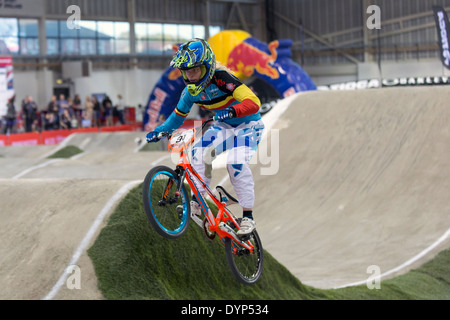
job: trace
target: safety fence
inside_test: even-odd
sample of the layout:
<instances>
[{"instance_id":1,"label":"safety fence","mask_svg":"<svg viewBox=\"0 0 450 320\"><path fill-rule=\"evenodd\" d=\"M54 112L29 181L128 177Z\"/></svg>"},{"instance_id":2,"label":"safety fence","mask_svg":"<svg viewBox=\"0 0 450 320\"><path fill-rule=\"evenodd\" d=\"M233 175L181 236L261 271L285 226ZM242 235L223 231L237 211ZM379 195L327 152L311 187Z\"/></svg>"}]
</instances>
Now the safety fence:
<instances>
[{"instance_id":1,"label":"safety fence","mask_svg":"<svg viewBox=\"0 0 450 320\"><path fill-rule=\"evenodd\" d=\"M0 135L0 146L4 146L47 145L53 145L58 144L71 134L78 133L90 133L107 132L130 131L142 131L142 124L137 123L135 124L128 124L112 126L100 127L69 129L52 130L37 132L19 133L7 135Z\"/></svg>"}]
</instances>

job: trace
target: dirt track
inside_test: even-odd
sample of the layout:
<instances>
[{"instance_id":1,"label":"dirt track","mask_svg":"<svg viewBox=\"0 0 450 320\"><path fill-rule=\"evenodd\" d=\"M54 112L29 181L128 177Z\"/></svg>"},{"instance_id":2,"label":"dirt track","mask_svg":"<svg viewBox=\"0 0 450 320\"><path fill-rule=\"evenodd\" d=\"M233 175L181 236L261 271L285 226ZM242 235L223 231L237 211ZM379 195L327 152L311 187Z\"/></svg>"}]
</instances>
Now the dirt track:
<instances>
[{"instance_id":1,"label":"dirt track","mask_svg":"<svg viewBox=\"0 0 450 320\"><path fill-rule=\"evenodd\" d=\"M417 88L387 89L364 91L330 92L315 92L298 95L275 125L279 128L280 168L276 175L258 176L256 185L275 185L277 188L258 188L258 226L264 240L264 247L306 284L321 288L337 287L367 280L371 274L366 269L372 265L379 266L381 274L396 275L395 269L423 252L450 230L450 201L447 194L450 189L450 87L432 88ZM450 246L448 236L443 243L422 258L401 268L401 273L418 266L444 248Z\"/></svg>"},{"instance_id":2,"label":"dirt track","mask_svg":"<svg viewBox=\"0 0 450 320\"><path fill-rule=\"evenodd\" d=\"M255 216L264 247L304 283L321 288L337 287L366 280L369 276L366 268L376 264L389 277L416 267L431 258L442 249L450 247L450 238L443 237L450 228L450 202L447 197L450 184L450 107L450 90L447 86L338 92L313 92L300 94L288 100L287 109L268 131L269 151L262 144L253 167L256 183L257 202ZM91 226L110 199L130 181L142 180L154 161L172 165L165 152L135 153L135 137L143 137L143 133L127 133L79 134L71 137L68 143L80 146L86 152L71 159L49 162L44 156L57 147L5 147L0 150L0 221L1 225L0 272L1 299L43 299L52 290ZM65 284L61 286L54 299L101 299L90 259L83 253L77 263L81 271L81 290L69 290ZM215 183L227 174L224 168L214 171ZM423 256L405 264L423 252ZM433 250L425 251L434 244Z\"/></svg>"}]
</instances>

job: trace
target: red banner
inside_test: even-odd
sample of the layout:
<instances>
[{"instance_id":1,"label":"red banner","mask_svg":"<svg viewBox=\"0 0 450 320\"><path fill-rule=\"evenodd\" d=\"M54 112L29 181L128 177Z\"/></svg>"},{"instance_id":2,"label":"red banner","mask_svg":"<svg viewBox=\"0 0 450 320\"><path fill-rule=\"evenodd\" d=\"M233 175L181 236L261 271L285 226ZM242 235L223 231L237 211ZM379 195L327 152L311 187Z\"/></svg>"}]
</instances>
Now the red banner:
<instances>
[{"instance_id":1,"label":"red banner","mask_svg":"<svg viewBox=\"0 0 450 320\"><path fill-rule=\"evenodd\" d=\"M68 136L72 133L70 130L66 129L66 130L43 131L41 134L41 140L42 144L47 145L51 145L58 144L61 142Z\"/></svg>"},{"instance_id":2,"label":"red banner","mask_svg":"<svg viewBox=\"0 0 450 320\"><path fill-rule=\"evenodd\" d=\"M0 135L0 146L4 146L7 145L7 136L5 135Z\"/></svg>"},{"instance_id":3,"label":"red banner","mask_svg":"<svg viewBox=\"0 0 450 320\"><path fill-rule=\"evenodd\" d=\"M22 145L20 146L29 145L36 145L40 144L41 139L40 138L40 133L38 132L33 132L29 133L26 133L12 134L8 136L8 143L7 145L15 146Z\"/></svg>"},{"instance_id":4,"label":"red banner","mask_svg":"<svg viewBox=\"0 0 450 320\"><path fill-rule=\"evenodd\" d=\"M73 129L44 131L40 132L22 133L7 135L0 135L0 146L21 145L53 145L58 144L70 135L75 133L100 132L107 132L130 131L137 131L141 129L142 125L140 122L135 124L128 124L115 126L96 128L98 127Z\"/></svg>"}]
</instances>

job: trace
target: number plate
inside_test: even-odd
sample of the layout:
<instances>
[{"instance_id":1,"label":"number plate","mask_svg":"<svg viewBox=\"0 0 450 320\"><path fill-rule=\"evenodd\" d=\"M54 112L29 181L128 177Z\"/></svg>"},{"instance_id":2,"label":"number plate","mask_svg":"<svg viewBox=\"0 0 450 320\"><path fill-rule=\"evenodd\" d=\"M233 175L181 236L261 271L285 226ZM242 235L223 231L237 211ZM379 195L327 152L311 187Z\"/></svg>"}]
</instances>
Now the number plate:
<instances>
[{"instance_id":1,"label":"number plate","mask_svg":"<svg viewBox=\"0 0 450 320\"><path fill-rule=\"evenodd\" d=\"M177 132L172 136L169 142L169 151L174 152L180 152L185 149L187 148L194 142L195 138L195 131L196 133L195 127L191 129L185 130Z\"/></svg>"}]
</instances>

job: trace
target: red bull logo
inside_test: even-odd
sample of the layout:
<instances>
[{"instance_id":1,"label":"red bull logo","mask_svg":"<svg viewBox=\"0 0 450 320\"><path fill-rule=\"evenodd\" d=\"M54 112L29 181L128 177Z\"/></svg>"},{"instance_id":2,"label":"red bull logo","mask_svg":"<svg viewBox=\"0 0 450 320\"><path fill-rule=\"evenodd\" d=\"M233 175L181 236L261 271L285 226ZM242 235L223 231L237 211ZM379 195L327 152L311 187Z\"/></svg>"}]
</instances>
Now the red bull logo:
<instances>
[{"instance_id":1,"label":"red bull logo","mask_svg":"<svg viewBox=\"0 0 450 320\"><path fill-rule=\"evenodd\" d=\"M145 130L150 131L154 130L154 129L158 124L158 118L160 113L161 107L164 101L167 96L166 92L158 88L156 88L154 92L156 99L150 102L146 112L147 112L148 116L149 116L149 120L145 126Z\"/></svg>"},{"instance_id":2,"label":"red bull logo","mask_svg":"<svg viewBox=\"0 0 450 320\"><path fill-rule=\"evenodd\" d=\"M240 72L249 78L253 74L255 70L261 75L265 75L273 79L279 78L279 73L276 68L272 67L272 63L277 59L277 54L276 50L279 44L278 41L274 41L269 44L270 55L247 43L243 42L236 46L229 54L227 63L227 67L236 72Z\"/></svg>"}]
</instances>

